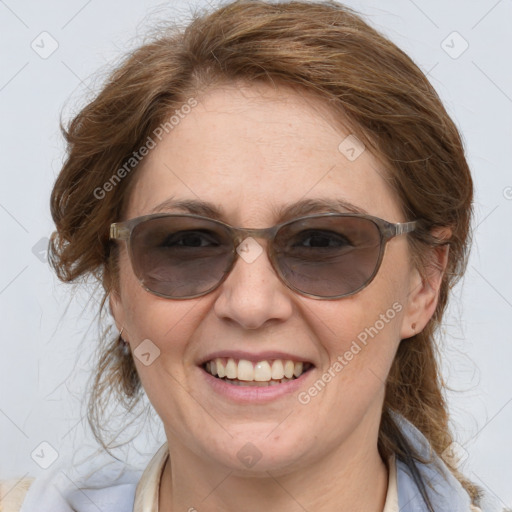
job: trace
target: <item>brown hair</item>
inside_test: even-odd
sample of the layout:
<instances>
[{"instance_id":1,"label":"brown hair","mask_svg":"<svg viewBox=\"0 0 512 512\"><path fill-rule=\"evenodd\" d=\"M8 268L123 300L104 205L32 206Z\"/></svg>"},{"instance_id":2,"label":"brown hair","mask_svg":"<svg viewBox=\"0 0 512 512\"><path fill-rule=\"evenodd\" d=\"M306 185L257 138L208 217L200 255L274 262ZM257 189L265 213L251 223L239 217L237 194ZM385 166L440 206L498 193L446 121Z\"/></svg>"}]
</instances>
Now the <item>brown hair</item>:
<instances>
[{"instance_id":1,"label":"brown hair","mask_svg":"<svg viewBox=\"0 0 512 512\"><path fill-rule=\"evenodd\" d=\"M197 15L186 29L172 29L133 51L111 75L100 93L63 129L68 145L68 156L51 194L51 210L57 229L50 242L50 260L60 279L67 282L92 274L105 288L100 310L104 308L109 293L117 284L117 248L109 242L109 224L121 219L135 171L130 172L106 193L104 185L144 145L157 127L190 98L215 85L238 81L256 81L291 86L320 98L386 165L391 184L400 198L405 219L421 219L420 229L409 237L413 256L422 272L426 272L428 248L440 243L431 233L433 228L448 226L452 231L447 269L442 282L437 310L423 331L401 342L389 375L379 436L379 449L383 456L395 453L404 460L416 459L402 439L388 411L398 411L423 433L439 456L452 442L434 335L443 315L450 290L465 269L469 247L473 189L460 135L428 80L408 56L349 9L334 2L311 3L302 1L274 4L256 0L231 2L212 13ZM99 440L103 410L114 392L130 410L140 399L141 387L131 356L122 355L117 338L105 337L90 400L90 423ZM446 462L475 502L480 490L459 473L453 462Z\"/></svg>"}]
</instances>

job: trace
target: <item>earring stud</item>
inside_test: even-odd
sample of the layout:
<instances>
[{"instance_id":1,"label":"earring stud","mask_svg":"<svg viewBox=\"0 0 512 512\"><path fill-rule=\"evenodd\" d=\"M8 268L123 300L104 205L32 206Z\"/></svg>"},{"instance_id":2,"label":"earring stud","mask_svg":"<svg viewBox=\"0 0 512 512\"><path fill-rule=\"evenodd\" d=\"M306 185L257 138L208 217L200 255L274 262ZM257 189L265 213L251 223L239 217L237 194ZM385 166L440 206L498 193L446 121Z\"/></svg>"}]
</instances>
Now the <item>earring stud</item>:
<instances>
[{"instance_id":1,"label":"earring stud","mask_svg":"<svg viewBox=\"0 0 512 512\"><path fill-rule=\"evenodd\" d=\"M122 336L122 335L124 328L122 328L119 334L118 339L118 346L123 357L124 355L125 357L130 355L130 347L128 343Z\"/></svg>"}]
</instances>

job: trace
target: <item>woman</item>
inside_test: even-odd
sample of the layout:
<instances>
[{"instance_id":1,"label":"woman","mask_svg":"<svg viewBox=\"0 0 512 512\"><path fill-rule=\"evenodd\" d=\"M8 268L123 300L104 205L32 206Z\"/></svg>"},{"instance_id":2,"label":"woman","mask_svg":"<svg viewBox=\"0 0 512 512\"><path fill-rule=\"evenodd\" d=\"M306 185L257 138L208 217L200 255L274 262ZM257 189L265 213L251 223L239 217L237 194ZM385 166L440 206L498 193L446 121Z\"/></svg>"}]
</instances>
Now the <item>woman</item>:
<instances>
[{"instance_id":1,"label":"woman","mask_svg":"<svg viewBox=\"0 0 512 512\"><path fill-rule=\"evenodd\" d=\"M139 48L122 63L94 101L81 111L66 130L69 154L52 192L51 207L57 230L50 244L51 263L65 283L93 274L102 284L119 335L106 339L91 398L90 421L101 442L102 414L115 393L131 411L144 391L162 421L167 439L140 478L102 476L55 493L46 482L32 485L22 510L209 511L456 511L479 510L481 491L458 471L452 443L434 339L452 287L466 266L472 208L472 181L458 132L426 77L406 55L347 8L335 3L237 1L197 18L184 30L167 34Z\"/></svg>"}]
</instances>

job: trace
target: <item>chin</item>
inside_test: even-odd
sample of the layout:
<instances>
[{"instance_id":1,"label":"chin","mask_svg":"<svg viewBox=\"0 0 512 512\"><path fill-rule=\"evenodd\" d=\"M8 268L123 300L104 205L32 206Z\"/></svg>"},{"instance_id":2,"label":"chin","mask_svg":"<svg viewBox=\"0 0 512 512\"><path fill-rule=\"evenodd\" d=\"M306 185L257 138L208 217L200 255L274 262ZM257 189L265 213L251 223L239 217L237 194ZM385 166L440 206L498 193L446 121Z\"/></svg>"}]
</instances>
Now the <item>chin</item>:
<instances>
[{"instance_id":1,"label":"chin","mask_svg":"<svg viewBox=\"0 0 512 512\"><path fill-rule=\"evenodd\" d=\"M235 475L241 476L268 477L268 472L280 474L285 474L305 464L304 454L308 447L304 443L304 439L308 438L307 433L284 435L282 431L277 433L271 430L276 428L275 422L272 427L267 424L259 426L251 424L249 433L239 429L238 433L227 439L223 439L213 448L211 437L199 452L211 460L223 466Z\"/></svg>"}]
</instances>

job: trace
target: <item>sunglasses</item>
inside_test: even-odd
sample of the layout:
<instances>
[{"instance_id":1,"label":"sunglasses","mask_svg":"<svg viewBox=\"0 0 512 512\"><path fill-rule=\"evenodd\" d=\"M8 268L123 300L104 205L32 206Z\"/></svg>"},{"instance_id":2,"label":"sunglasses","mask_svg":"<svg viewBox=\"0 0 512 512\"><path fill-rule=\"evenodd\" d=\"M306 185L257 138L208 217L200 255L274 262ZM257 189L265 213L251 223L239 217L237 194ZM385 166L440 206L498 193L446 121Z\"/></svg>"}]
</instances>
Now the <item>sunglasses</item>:
<instances>
[{"instance_id":1,"label":"sunglasses","mask_svg":"<svg viewBox=\"0 0 512 512\"><path fill-rule=\"evenodd\" d=\"M154 214L110 224L110 239L127 241L128 252L134 273L144 288L157 296L172 299L189 299L205 295L213 291L226 279L239 257L250 263L263 250L255 238L267 239L267 254L274 270L285 285L299 294L318 299L337 299L357 293L370 284L380 268L386 244L393 237L414 231L418 222L392 223L373 216L349 213L325 213L302 217L264 229L237 228L211 218L190 214Z\"/></svg>"}]
</instances>

